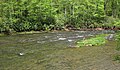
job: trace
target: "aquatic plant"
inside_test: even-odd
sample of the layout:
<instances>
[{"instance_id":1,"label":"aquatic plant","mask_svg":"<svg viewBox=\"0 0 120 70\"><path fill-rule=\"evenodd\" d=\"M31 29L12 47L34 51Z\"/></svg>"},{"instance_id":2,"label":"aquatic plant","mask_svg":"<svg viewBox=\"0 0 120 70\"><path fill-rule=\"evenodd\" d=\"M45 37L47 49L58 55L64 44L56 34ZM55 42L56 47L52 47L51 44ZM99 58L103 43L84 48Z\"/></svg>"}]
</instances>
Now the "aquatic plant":
<instances>
[{"instance_id":1,"label":"aquatic plant","mask_svg":"<svg viewBox=\"0 0 120 70\"><path fill-rule=\"evenodd\" d=\"M116 61L120 62L120 55L116 55L115 57L114 55L114 61Z\"/></svg>"},{"instance_id":2,"label":"aquatic plant","mask_svg":"<svg viewBox=\"0 0 120 70\"><path fill-rule=\"evenodd\" d=\"M101 45L105 44L107 40L105 39L105 35L98 35L93 38L88 39L80 41L77 41L77 45L80 47L85 46L94 46Z\"/></svg>"}]
</instances>

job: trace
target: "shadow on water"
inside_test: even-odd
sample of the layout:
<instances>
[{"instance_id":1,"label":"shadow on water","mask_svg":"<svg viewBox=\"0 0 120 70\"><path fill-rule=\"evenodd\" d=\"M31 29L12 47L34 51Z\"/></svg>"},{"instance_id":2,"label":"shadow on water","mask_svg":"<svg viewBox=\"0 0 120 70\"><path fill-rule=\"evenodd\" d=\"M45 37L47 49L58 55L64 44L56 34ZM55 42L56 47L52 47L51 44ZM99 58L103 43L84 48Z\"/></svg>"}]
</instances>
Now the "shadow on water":
<instances>
[{"instance_id":1,"label":"shadow on water","mask_svg":"<svg viewBox=\"0 0 120 70\"><path fill-rule=\"evenodd\" d=\"M111 45L115 45L111 41L110 45L106 45L109 47L93 47L73 48L69 48L69 46L74 46L76 41L78 40L82 40L85 37L90 37L99 34L108 33L112 34L115 32L113 31L75 31L73 32L54 32L35 34L17 35L12 36L0 37L0 70L10 70L8 69L15 70L17 69L22 70L44 70L81 70L79 69L86 70L94 70L92 69L98 70L100 67L101 69L102 70L106 69L104 68L111 70L115 70L118 68L120 68L120 66L116 64L114 67L114 65L110 65L113 63L111 59L110 59L113 54L115 53L113 50L114 47L110 47ZM109 69L112 67L113 67L113 69Z\"/></svg>"}]
</instances>

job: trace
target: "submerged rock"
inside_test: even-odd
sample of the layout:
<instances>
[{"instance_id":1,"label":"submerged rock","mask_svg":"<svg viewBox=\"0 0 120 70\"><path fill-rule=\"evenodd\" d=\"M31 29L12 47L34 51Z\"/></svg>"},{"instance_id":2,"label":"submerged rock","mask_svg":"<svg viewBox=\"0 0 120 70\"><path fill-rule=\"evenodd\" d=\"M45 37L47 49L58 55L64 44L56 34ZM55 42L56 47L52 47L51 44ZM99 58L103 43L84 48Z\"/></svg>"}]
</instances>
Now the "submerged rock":
<instances>
[{"instance_id":1,"label":"submerged rock","mask_svg":"<svg viewBox=\"0 0 120 70\"><path fill-rule=\"evenodd\" d=\"M25 54L23 53L19 53L20 56L23 56Z\"/></svg>"},{"instance_id":2,"label":"submerged rock","mask_svg":"<svg viewBox=\"0 0 120 70\"><path fill-rule=\"evenodd\" d=\"M76 36L82 38L80 37L85 37L83 36L78 36L80 35Z\"/></svg>"},{"instance_id":3,"label":"submerged rock","mask_svg":"<svg viewBox=\"0 0 120 70\"><path fill-rule=\"evenodd\" d=\"M110 34L105 38L108 40L113 40L114 36L114 34Z\"/></svg>"},{"instance_id":4,"label":"submerged rock","mask_svg":"<svg viewBox=\"0 0 120 70\"><path fill-rule=\"evenodd\" d=\"M74 40L68 40L68 42L72 42Z\"/></svg>"},{"instance_id":5,"label":"submerged rock","mask_svg":"<svg viewBox=\"0 0 120 70\"><path fill-rule=\"evenodd\" d=\"M75 45L70 45L67 47L72 48L76 48L80 46Z\"/></svg>"},{"instance_id":6,"label":"submerged rock","mask_svg":"<svg viewBox=\"0 0 120 70\"><path fill-rule=\"evenodd\" d=\"M57 40L66 40L66 38L60 38Z\"/></svg>"}]
</instances>

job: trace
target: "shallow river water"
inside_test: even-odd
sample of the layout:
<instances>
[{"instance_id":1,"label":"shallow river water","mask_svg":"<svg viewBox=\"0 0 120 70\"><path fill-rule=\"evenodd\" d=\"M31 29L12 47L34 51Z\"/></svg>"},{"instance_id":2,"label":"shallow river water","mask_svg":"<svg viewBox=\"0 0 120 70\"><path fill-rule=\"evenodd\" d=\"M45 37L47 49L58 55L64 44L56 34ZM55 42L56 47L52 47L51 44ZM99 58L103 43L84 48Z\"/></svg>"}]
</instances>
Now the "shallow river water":
<instances>
[{"instance_id":1,"label":"shallow river water","mask_svg":"<svg viewBox=\"0 0 120 70\"><path fill-rule=\"evenodd\" d=\"M116 46L116 43L113 41L111 41L106 44L102 46L96 47L88 47L74 48L70 48L71 46L75 46L75 42L78 40L82 40L84 38L90 37L99 34L103 34L114 33L114 31L74 31L68 32L65 31L61 32L53 32L43 33L19 35L7 36L0 37L0 70L120 70L120 64L114 61L113 60L113 56L117 54L120 54L120 52L119 52L115 50Z\"/></svg>"}]
</instances>

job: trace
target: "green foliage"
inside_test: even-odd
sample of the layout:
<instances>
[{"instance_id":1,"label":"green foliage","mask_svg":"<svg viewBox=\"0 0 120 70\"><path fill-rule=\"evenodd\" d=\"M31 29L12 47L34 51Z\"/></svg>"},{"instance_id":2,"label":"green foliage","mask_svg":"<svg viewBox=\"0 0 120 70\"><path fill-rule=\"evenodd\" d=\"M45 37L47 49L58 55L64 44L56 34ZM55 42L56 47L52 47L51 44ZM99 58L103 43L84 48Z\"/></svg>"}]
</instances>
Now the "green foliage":
<instances>
[{"instance_id":1,"label":"green foliage","mask_svg":"<svg viewBox=\"0 0 120 70\"><path fill-rule=\"evenodd\" d=\"M114 28L112 27L120 28L120 19L118 18L108 17L108 15L105 19L105 23L101 25L103 26L101 27L103 27Z\"/></svg>"},{"instance_id":2,"label":"green foliage","mask_svg":"<svg viewBox=\"0 0 120 70\"><path fill-rule=\"evenodd\" d=\"M120 28L120 20L118 19L116 20L115 20L113 24L114 24L115 27Z\"/></svg>"},{"instance_id":3,"label":"green foliage","mask_svg":"<svg viewBox=\"0 0 120 70\"><path fill-rule=\"evenodd\" d=\"M116 35L117 47L117 48L115 49L120 50L120 33L119 31Z\"/></svg>"},{"instance_id":4,"label":"green foliage","mask_svg":"<svg viewBox=\"0 0 120 70\"><path fill-rule=\"evenodd\" d=\"M120 55L116 55L115 57L114 55L114 61L116 61L120 62Z\"/></svg>"},{"instance_id":5,"label":"green foliage","mask_svg":"<svg viewBox=\"0 0 120 70\"><path fill-rule=\"evenodd\" d=\"M119 40L120 42L120 32L118 32L116 36L118 42Z\"/></svg>"},{"instance_id":6,"label":"green foliage","mask_svg":"<svg viewBox=\"0 0 120 70\"><path fill-rule=\"evenodd\" d=\"M120 51L120 31L117 31L116 35L115 39L116 37L117 46L116 50ZM120 55L115 55L114 57L114 61L116 61L120 62Z\"/></svg>"},{"instance_id":7,"label":"green foliage","mask_svg":"<svg viewBox=\"0 0 120 70\"><path fill-rule=\"evenodd\" d=\"M94 38L86 39L87 40L78 41L77 44L79 47L88 46L97 46L102 45L106 43L105 35L99 35Z\"/></svg>"},{"instance_id":8,"label":"green foliage","mask_svg":"<svg viewBox=\"0 0 120 70\"><path fill-rule=\"evenodd\" d=\"M20 1L12 0L2 0L0 6L0 10L1 14L0 15L0 32L3 32L11 29L18 32L25 31L38 30L36 31L43 30L61 29L65 27L65 25L71 25L75 27L76 28L82 28L87 27L85 28L102 27L112 27L114 26L119 28L120 26L120 22L119 17L120 19L120 12L119 14L120 6L119 8L120 2L119 0L117 0L106 2L109 0L31 0L33 1L27 0L18 0ZM111 17L116 20L112 20L108 18ZM107 16L109 17L106 17Z\"/></svg>"}]
</instances>

